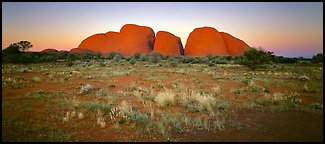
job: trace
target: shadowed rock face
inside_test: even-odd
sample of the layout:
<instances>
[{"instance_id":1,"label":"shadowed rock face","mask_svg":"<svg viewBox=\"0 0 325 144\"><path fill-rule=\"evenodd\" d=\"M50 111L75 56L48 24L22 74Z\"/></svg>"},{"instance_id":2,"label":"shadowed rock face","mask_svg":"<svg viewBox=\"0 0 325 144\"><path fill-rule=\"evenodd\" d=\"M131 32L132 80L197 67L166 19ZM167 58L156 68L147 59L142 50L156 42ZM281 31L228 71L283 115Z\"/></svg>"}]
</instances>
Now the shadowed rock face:
<instances>
[{"instance_id":1,"label":"shadowed rock face","mask_svg":"<svg viewBox=\"0 0 325 144\"><path fill-rule=\"evenodd\" d=\"M86 53L90 54L94 54L95 52L89 49L79 48L74 48L69 51L71 52L83 54L87 54Z\"/></svg>"},{"instance_id":2,"label":"shadowed rock face","mask_svg":"<svg viewBox=\"0 0 325 144\"><path fill-rule=\"evenodd\" d=\"M250 48L250 46L248 46L245 42L241 40L236 38L229 34L224 32L220 32L220 34L224 40L225 44L227 48L228 53L231 55L237 55L241 54L246 50Z\"/></svg>"},{"instance_id":3,"label":"shadowed rock face","mask_svg":"<svg viewBox=\"0 0 325 144\"><path fill-rule=\"evenodd\" d=\"M183 47L180 38L168 32L164 31L159 31L157 34L156 39L154 45L153 51L159 52L160 54L165 55L182 55L183 51Z\"/></svg>"},{"instance_id":4,"label":"shadowed rock face","mask_svg":"<svg viewBox=\"0 0 325 144\"><path fill-rule=\"evenodd\" d=\"M87 38L83 41L81 43L78 47L78 48L82 48L89 49L95 52L99 52L105 54L112 52L116 52L120 53L124 55L132 55L136 53L149 53L152 51L155 38L155 34L154 32L150 27L140 26L132 24L126 24L121 28L120 33L116 32L108 32L104 34L96 34Z\"/></svg>"},{"instance_id":5,"label":"shadowed rock face","mask_svg":"<svg viewBox=\"0 0 325 144\"><path fill-rule=\"evenodd\" d=\"M228 54L226 45L225 44L223 39L220 34L215 28L209 27L203 27L199 28L195 28L190 34L187 40L187 42L185 48L185 55L195 56L202 57L208 55L226 55Z\"/></svg>"},{"instance_id":6,"label":"shadowed rock face","mask_svg":"<svg viewBox=\"0 0 325 144\"><path fill-rule=\"evenodd\" d=\"M58 50L54 49L45 49L40 52L46 52L51 53L60 52Z\"/></svg>"}]
</instances>

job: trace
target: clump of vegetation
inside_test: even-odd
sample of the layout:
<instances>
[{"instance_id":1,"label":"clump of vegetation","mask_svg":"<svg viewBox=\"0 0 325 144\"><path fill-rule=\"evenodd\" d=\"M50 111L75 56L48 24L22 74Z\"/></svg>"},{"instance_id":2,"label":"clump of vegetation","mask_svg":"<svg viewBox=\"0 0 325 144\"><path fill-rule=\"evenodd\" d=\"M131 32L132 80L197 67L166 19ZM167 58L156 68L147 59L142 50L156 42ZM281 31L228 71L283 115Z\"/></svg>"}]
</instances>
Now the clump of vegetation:
<instances>
[{"instance_id":1,"label":"clump of vegetation","mask_svg":"<svg viewBox=\"0 0 325 144\"><path fill-rule=\"evenodd\" d=\"M147 61L148 59L148 55L146 54L141 54L139 58L140 61Z\"/></svg>"},{"instance_id":2,"label":"clump of vegetation","mask_svg":"<svg viewBox=\"0 0 325 144\"><path fill-rule=\"evenodd\" d=\"M272 58L273 54L273 52L270 52L260 48L258 49L254 48L250 48L244 52L244 60L241 61L241 65L242 64L254 70L260 66L261 65L269 63Z\"/></svg>"},{"instance_id":3,"label":"clump of vegetation","mask_svg":"<svg viewBox=\"0 0 325 144\"><path fill-rule=\"evenodd\" d=\"M89 93L93 91L94 89L94 87L92 85L88 84L84 85L86 86L81 86L81 92L84 93Z\"/></svg>"},{"instance_id":4,"label":"clump of vegetation","mask_svg":"<svg viewBox=\"0 0 325 144\"><path fill-rule=\"evenodd\" d=\"M108 113L110 112L112 108L112 104L105 104L97 102L84 102L80 104L82 106L86 108L86 112L87 111L93 112L98 109L102 111L103 112Z\"/></svg>"},{"instance_id":5,"label":"clump of vegetation","mask_svg":"<svg viewBox=\"0 0 325 144\"><path fill-rule=\"evenodd\" d=\"M323 63L323 54L319 53L319 54L313 56L311 60L312 63Z\"/></svg>"},{"instance_id":6,"label":"clump of vegetation","mask_svg":"<svg viewBox=\"0 0 325 144\"><path fill-rule=\"evenodd\" d=\"M26 94L29 96L31 97L29 98L45 98L46 95L45 94L43 90L39 90L31 93Z\"/></svg>"},{"instance_id":7,"label":"clump of vegetation","mask_svg":"<svg viewBox=\"0 0 325 144\"><path fill-rule=\"evenodd\" d=\"M313 109L319 110L317 109L323 109L323 105L319 103L313 103L309 104L309 106L312 110Z\"/></svg>"},{"instance_id":8,"label":"clump of vegetation","mask_svg":"<svg viewBox=\"0 0 325 144\"><path fill-rule=\"evenodd\" d=\"M35 77L32 77L32 81L37 82L41 82L41 78L37 76L33 76Z\"/></svg>"},{"instance_id":9,"label":"clump of vegetation","mask_svg":"<svg viewBox=\"0 0 325 144\"><path fill-rule=\"evenodd\" d=\"M309 79L309 77L308 77L304 75L305 76L302 76L298 77L299 80L304 81L308 81Z\"/></svg>"},{"instance_id":10,"label":"clump of vegetation","mask_svg":"<svg viewBox=\"0 0 325 144\"><path fill-rule=\"evenodd\" d=\"M66 65L69 67L71 67L74 63L70 61L70 63L69 61Z\"/></svg>"},{"instance_id":11,"label":"clump of vegetation","mask_svg":"<svg viewBox=\"0 0 325 144\"><path fill-rule=\"evenodd\" d=\"M215 65L213 62L209 62L208 65L210 67L214 67Z\"/></svg>"},{"instance_id":12,"label":"clump of vegetation","mask_svg":"<svg viewBox=\"0 0 325 144\"><path fill-rule=\"evenodd\" d=\"M119 54L115 54L114 59L113 57L113 61L118 62L122 59L122 56Z\"/></svg>"},{"instance_id":13,"label":"clump of vegetation","mask_svg":"<svg viewBox=\"0 0 325 144\"><path fill-rule=\"evenodd\" d=\"M140 58L141 54L142 53L136 53L132 56L137 60Z\"/></svg>"},{"instance_id":14,"label":"clump of vegetation","mask_svg":"<svg viewBox=\"0 0 325 144\"><path fill-rule=\"evenodd\" d=\"M111 60L116 56L114 55L118 55L119 54L115 52L112 52L108 53L106 57L110 60Z\"/></svg>"},{"instance_id":15,"label":"clump of vegetation","mask_svg":"<svg viewBox=\"0 0 325 144\"><path fill-rule=\"evenodd\" d=\"M170 90L166 90L162 92L159 92L156 98L155 99L156 103L157 101L158 106L163 108L167 106L171 105L175 103L175 94Z\"/></svg>"},{"instance_id":16,"label":"clump of vegetation","mask_svg":"<svg viewBox=\"0 0 325 144\"><path fill-rule=\"evenodd\" d=\"M160 62L162 59L162 55L158 52L152 52L149 56L149 61L155 63Z\"/></svg>"},{"instance_id":17,"label":"clump of vegetation","mask_svg":"<svg viewBox=\"0 0 325 144\"><path fill-rule=\"evenodd\" d=\"M260 89L261 88L257 85L255 85L251 87L252 92L258 92Z\"/></svg>"},{"instance_id":18,"label":"clump of vegetation","mask_svg":"<svg viewBox=\"0 0 325 144\"><path fill-rule=\"evenodd\" d=\"M270 91L268 87L264 87L266 88L263 88L263 92L267 93L271 92Z\"/></svg>"},{"instance_id":19,"label":"clump of vegetation","mask_svg":"<svg viewBox=\"0 0 325 144\"><path fill-rule=\"evenodd\" d=\"M171 63L170 61L170 66L172 67L176 67L178 63L176 61L172 61Z\"/></svg>"},{"instance_id":20,"label":"clump of vegetation","mask_svg":"<svg viewBox=\"0 0 325 144\"><path fill-rule=\"evenodd\" d=\"M136 62L136 60L134 59L132 59L128 62L132 65L134 65Z\"/></svg>"},{"instance_id":21,"label":"clump of vegetation","mask_svg":"<svg viewBox=\"0 0 325 144\"><path fill-rule=\"evenodd\" d=\"M96 93L96 95L102 98L107 97L108 93L107 89L104 89L103 88L99 89Z\"/></svg>"},{"instance_id":22,"label":"clump of vegetation","mask_svg":"<svg viewBox=\"0 0 325 144\"><path fill-rule=\"evenodd\" d=\"M191 111L203 112L205 111L210 113L211 114L213 113L213 109L215 106L216 102L215 98L210 95L211 94L195 92L191 90L189 90L186 92L180 93L181 99L181 105L190 110Z\"/></svg>"},{"instance_id":23,"label":"clump of vegetation","mask_svg":"<svg viewBox=\"0 0 325 144\"><path fill-rule=\"evenodd\" d=\"M259 98L255 101L258 105L260 105L264 107L270 107L272 111L273 110L286 110L298 108L302 102L303 101L299 98L297 93L288 93L282 92L284 93L276 93L270 94L266 93L265 92L263 97Z\"/></svg>"}]
</instances>

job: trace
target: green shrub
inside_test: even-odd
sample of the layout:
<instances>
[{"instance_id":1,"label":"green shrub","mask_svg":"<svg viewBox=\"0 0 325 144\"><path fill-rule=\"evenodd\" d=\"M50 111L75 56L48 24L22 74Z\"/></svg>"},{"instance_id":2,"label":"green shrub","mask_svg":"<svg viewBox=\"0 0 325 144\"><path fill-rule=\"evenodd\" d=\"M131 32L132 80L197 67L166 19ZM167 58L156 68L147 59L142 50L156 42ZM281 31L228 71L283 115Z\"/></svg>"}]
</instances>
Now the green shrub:
<instances>
[{"instance_id":1,"label":"green shrub","mask_svg":"<svg viewBox=\"0 0 325 144\"><path fill-rule=\"evenodd\" d=\"M313 56L311 60L312 63L323 63L323 54L319 53L319 54Z\"/></svg>"},{"instance_id":2,"label":"green shrub","mask_svg":"<svg viewBox=\"0 0 325 144\"><path fill-rule=\"evenodd\" d=\"M122 56L120 54L116 54L113 59L113 61L118 62L122 59Z\"/></svg>"},{"instance_id":3,"label":"green shrub","mask_svg":"<svg viewBox=\"0 0 325 144\"><path fill-rule=\"evenodd\" d=\"M68 61L66 65L69 67L71 67L74 63L70 61L69 63Z\"/></svg>"},{"instance_id":4,"label":"green shrub","mask_svg":"<svg viewBox=\"0 0 325 144\"><path fill-rule=\"evenodd\" d=\"M179 62L173 61L171 62L170 63L171 68L172 67L176 67L178 63Z\"/></svg>"},{"instance_id":5,"label":"green shrub","mask_svg":"<svg viewBox=\"0 0 325 144\"><path fill-rule=\"evenodd\" d=\"M156 63L161 61L163 59L161 57L163 56L158 52L152 52L149 57L149 61L152 62Z\"/></svg>"},{"instance_id":6,"label":"green shrub","mask_svg":"<svg viewBox=\"0 0 325 144\"><path fill-rule=\"evenodd\" d=\"M176 61L178 59L174 56L170 55L171 56L167 56L169 57L165 60L168 60L170 62Z\"/></svg>"},{"instance_id":7,"label":"green shrub","mask_svg":"<svg viewBox=\"0 0 325 144\"><path fill-rule=\"evenodd\" d=\"M133 58L129 56L124 59L128 62Z\"/></svg>"},{"instance_id":8,"label":"green shrub","mask_svg":"<svg viewBox=\"0 0 325 144\"><path fill-rule=\"evenodd\" d=\"M215 66L215 64L211 62L209 62L208 66L211 67Z\"/></svg>"},{"instance_id":9,"label":"green shrub","mask_svg":"<svg viewBox=\"0 0 325 144\"><path fill-rule=\"evenodd\" d=\"M273 52L269 52L264 50L264 49L259 48L259 49L254 48L250 48L244 52L244 57L245 57L241 62L241 64L246 66L254 70L260 66L260 65L269 63L272 58L272 56Z\"/></svg>"},{"instance_id":10,"label":"green shrub","mask_svg":"<svg viewBox=\"0 0 325 144\"><path fill-rule=\"evenodd\" d=\"M245 84L249 84L250 82L250 80L246 79L242 80L241 82Z\"/></svg>"},{"instance_id":11,"label":"green shrub","mask_svg":"<svg viewBox=\"0 0 325 144\"><path fill-rule=\"evenodd\" d=\"M136 59L139 59L141 55L141 53L136 53L132 56Z\"/></svg>"},{"instance_id":12,"label":"green shrub","mask_svg":"<svg viewBox=\"0 0 325 144\"><path fill-rule=\"evenodd\" d=\"M203 63L208 64L210 61L208 57L204 57L201 59L201 63Z\"/></svg>"},{"instance_id":13,"label":"green shrub","mask_svg":"<svg viewBox=\"0 0 325 144\"><path fill-rule=\"evenodd\" d=\"M252 88L251 86L252 92L258 92L260 89L261 88L257 85L254 85Z\"/></svg>"},{"instance_id":14,"label":"green shrub","mask_svg":"<svg viewBox=\"0 0 325 144\"><path fill-rule=\"evenodd\" d=\"M146 54L141 54L140 58L138 59L141 61L147 61L148 59L148 55Z\"/></svg>"},{"instance_id":15,"label":"green shrub","mask_svg":"<svg viewBox=\"0 0 325 144\"><path fill-rule=\"evenodd\" d=\"M89 111L95 112L96 109L99 109L104 112L108 113L110 112L112 108L112 104L103 104L96 102L85 102L81 104L85 107L86 107L86 110Z\"/></svg>"},{"instance_id":16,"label":"green shrub","mask_svg":"<svg viewBox=\"0 0 325 144\"><path fill-rule=\"evenodd\" d=\"M132 59L128 62L132 65L134 65L136 63L135 59Z\"/></svg>"},{"instance_id":17,"label":"green shrub","mask_svg":"<svg viewBox=\"0 0 325 144\"><path fill-rule=\"evenodd\" d=\"M266 88L263 88L263 92L269 93L270 92L268 87L264 87Z\"/></svg>"}]
</instances>

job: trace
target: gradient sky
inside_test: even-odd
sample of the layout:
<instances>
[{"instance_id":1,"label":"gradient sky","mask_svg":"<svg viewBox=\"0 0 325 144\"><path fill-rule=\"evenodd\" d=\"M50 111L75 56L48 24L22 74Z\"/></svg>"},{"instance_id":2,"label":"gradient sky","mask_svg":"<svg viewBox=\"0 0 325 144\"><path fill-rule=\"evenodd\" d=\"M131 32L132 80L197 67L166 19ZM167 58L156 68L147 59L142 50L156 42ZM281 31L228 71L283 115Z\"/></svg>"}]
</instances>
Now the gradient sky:
<instances>
[{"instance_id":1,"label":"gradient sky","mask_svg":"<svg viewBox=\"0 0 325 144\"><path fill-rule=\"evenodd\" d=\"M68 2L2 2L2 50L11 44L23 40L31 41L34 46L30 51L39 51L48 48L54 48L60 50L69 50L78 46L87 37L97 33L105 33L109 31L114 31L119 32L120 28L125 24L134 24L151 27L156 34L159 30L168 31L181 38L184 48L189 34L197 27L209 26L228 33L244 41L250 46L261 47L278 55L289 57L304 57L309 58L318 53L323 53L323 2L298 2L294 3L274 2L263 3L259 2L247 2L243 3L237 2L226 3L216 2L153 2L139 2L135 3L127 2L106 2L102 3L98 2Z\"/></svg>"}]
</instances>

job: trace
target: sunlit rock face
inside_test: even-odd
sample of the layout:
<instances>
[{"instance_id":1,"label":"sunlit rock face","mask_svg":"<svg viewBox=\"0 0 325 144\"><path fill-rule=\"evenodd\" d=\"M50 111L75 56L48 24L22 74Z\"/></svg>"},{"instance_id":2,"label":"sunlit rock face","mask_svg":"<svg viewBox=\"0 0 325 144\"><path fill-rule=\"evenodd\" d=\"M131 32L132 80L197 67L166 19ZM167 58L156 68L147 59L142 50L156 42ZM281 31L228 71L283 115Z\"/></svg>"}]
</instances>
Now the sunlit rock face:
<instances>
[{"instance_id":1,"label":"sunlit rock face","mask_svg":"<svg viewBox=\"0 0 325 144\"><path fill-rule=\"evenodd\" d=\"M60 52L58 50L54 49L45 49L40 52L53 53Z\"/></svg>"},{"instance_id":2,"label":"sunlit rock face","mask_svg":"<svg viewBox=\"0 0 325 144\"><path fill-rule=\"evenodd\" d=\"M227 48L227 50L230 56L231 55L237 55L241 54L246 50L250 48L250 46L249 46L243 41L237 38L236 38L229 34L224 32L220 32L220 34L224 40L225 44Z\"/></svg>"},{"instance_id":3,"label":"sunlit rock face","mask_svg":"<svg viewBox=\"0 0 325 144\"><path fill-rule=\"evenodd\" d=\"M163 55L183 55L183 46L180 38L168 32L164 31L159 31L156 36L156 37L153 50L154 51L158 52Z\"/></svg>"},{"instance_id":4,"label":"sunlit rock face","mask_svg":"<svg viewBox=\"0 0 325 144\"><path fill-rule=\"evenodd\" d=\"M190 34L187 40L185 48L185 55L202 57L208 55L226 55L228 54L226 45L225 44L223 39L220 34L215 28L209 27L203 27L199 28L195 28Z\"/></svg>"},{"instance_id":5,"label":"sunlit rock face","mask_svg":"<svg viewBox=\"0 0 325 144\"><path fill-rule=\"evenodd\" d=\"M200 27L202 28L197 28L192 31L189 36L185 47L185 55L203 57L203 56L212 55L238 55L243 53L246 49L250 48L246 43L241 40L234 37L227 33L222 32L218 32L215 28L209 27Z\"/></svg>"},{"instance_id":6,"label":"sunlit rock face","mask_svg":"<svg viewBox=\"0 0 325 144\"><path fill-rule=\"evenodd\" d=\"M155 34L151 27L140 26L132 24L127 24L123 26L120 31L120 36L118 42L118 46L121 50L121 54L126 55L133 55L136 53L150 53L153 49L155 38Z\"/></svg>"},{"instance_id":7,"label":"sunlit rock face","mask_svg":"<svg viewBox=\"0 0 325 144\"><path fill-rule=\"evenodd\" d=\"M94 52L106 53L110 50L108 50L109 44L110 46L109 40L105 34L95 34L91 36L90 36L81 42L78 48L83 49L88 49ZM74 51L76 52L80 52L84 50L77 50L79 51Z\"/></svg>"},{"instance_id":8,"label":"sunlit rock face","mask_svg":"<svg viewBox=\"0 0 325 144\"><path fill-rule=\"evenodd\" d=\"M184 49L180 38L168 32L164 31L159 31L156 38L153 29L149 27L132 24L126 24L121 28L120 32L116 32L110 31L104 34L104 33L97 34L90 36L81 42L77 49L72 51L80 53L85 52L97 52L104 54L107 54L111 52L115 52L120 53L127 56L133 55L136 53L150 53L153 51L157 51L164 55L181 55L196 56L203 57L209 55L238 55L243 53L246 49L250 48L245 42L239 39L234 37L227 33L221 32L212 27L205 27L195 28L190 34L188 38ZM90 50L91 51L86 51L86 49Z\"/></svg>"},{"instance_id":9,"label":"sunlit rock face","mask_svg":"<svg viewBox=\"0 0 325 144\"><path fill-rule=\"evenodd\" d=\"M149 53L152 51L155 39L155 34L151 27L140 26L132 24L126 24L121 28L120 33L116 32L111 32L111 31L104 34L96 34L89 37L82 41L80 45L77 47L80 48L89 49L95 52L99 52L103 54L106 54L112 52L116 52L120 53L124 55L132 55L136 53Z\"/></svg>"}]
</instances>

